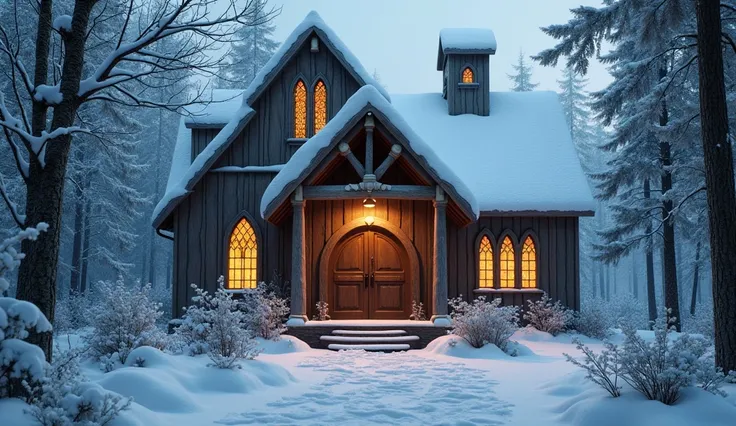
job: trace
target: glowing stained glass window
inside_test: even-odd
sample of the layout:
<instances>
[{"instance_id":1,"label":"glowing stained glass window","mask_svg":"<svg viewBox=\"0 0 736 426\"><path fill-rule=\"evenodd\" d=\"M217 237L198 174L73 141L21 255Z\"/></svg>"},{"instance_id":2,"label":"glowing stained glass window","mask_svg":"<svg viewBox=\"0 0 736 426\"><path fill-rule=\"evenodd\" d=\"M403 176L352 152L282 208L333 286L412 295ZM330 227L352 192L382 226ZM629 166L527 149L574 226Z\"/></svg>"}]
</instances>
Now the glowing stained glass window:
<instances>
[{"instance_id":1,"label":"glowing stained glass window","mask_svg":"<svg viewBox=\"0 0 736 426\"><path fill-rule=\"evenodd\" d=\"M515 287L515 270L514 249L513 244L509 236L506 236L503 241L500 250L500 288L511 288Z\"/></svg>"},{"instance_id":2,"label":"glowing stained glass window","mask_svg":"<svg viewBox=\"0 0 736 426\"><path fill-rule=\"evenodd\" d=\"M469 67L467 67L463 70L462 75L462 83L473 83L474 81L474 75L472 69Z\"/></svg>"},{"instance_id":3,"label":"glowing stained glass window","mask_svg":"<svg viewBox=\"0 0 736 426\"><path fill-rule=\"evenodd\" d=\"M536 248L533 239L529 235L525 240L522 248L521 265L521 269L522 275L521 284L523 288L535 288L537 285L537 267Z\"/></svg>"},{"instance_id":4,"label":"glowing stained glass window","mask_svg":"<svg viewBox=\"0 0 736 426\"><path fill-rule=\"evenodd\" d=\"M479 250L479 288L491 288L494 286L493 281L493 253L491 243L487 236L483 236L480 243Z\"/></svg>"},{"instance_id":5,"label":"glowing stained glass window","mask_svg":"<svg viewBox=\"0 0 736 426\"><path fill-rule=\"evenodd\" d=\"M302 80L298 80L294 88L294 138L307 138L307 90L306 86Z\"/></svg>"},{"instance_id":6,"label":"glowing stained glass window","mask_svg":"<svg viewBox=\"0 0 736 426\"><path fill-rule=\"evenodd\" d=\"M318 133L326 124L327 120L327 89L323 81L319 80L314 88L314 134Z\"/></svg>"},{"instance_id":7,"label":"glowing stained glass window","mask_svg":"<svg viewBox=\"0 0 736 426\"><path fill-rule=\"evenodd\" d=\"M243 217L235 227L231 235L229 247L228 280L227 289L249 289L256 288L257 282L257 242L255 232L250 223Z\"/></svg>"}]
</instances>

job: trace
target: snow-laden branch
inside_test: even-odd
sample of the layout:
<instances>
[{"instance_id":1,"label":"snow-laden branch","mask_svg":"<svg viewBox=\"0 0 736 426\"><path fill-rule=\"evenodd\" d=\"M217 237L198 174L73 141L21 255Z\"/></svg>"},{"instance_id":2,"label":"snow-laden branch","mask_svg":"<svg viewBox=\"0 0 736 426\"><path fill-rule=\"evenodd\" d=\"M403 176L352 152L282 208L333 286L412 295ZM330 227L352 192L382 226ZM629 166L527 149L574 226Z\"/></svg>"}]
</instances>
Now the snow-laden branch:
<instances>
[{"instance_id":1,"label":"snow-laden branch","mask_svg":"<svg viewBox=\"0 0 736 426\"><path fill-rule=\"evenodd\" d=\"M11 200L7 190L3 175L4 174L0 173L0 198L2 198L9 210L13 219L19 228L23 229L25 228L26 216L22 214L19 210L18 205Z\"/></svg>"}]
</instances>

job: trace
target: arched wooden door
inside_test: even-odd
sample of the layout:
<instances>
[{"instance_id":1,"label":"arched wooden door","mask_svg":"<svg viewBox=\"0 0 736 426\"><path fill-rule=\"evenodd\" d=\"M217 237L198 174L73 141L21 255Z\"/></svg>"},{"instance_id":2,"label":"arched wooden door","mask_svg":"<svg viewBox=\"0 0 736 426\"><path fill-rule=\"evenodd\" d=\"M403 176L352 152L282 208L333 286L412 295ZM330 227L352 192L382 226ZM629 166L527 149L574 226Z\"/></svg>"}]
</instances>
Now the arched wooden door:
<instances>
[{"instance_id":1,"label":"arched wooden door","mask_svg":"<svg viewBox=\"0 0 736 426\"><path fill-rule=\"evenodd\" d=\"M367 230L349 235L337 245L330 260L329 289L329 297L330 315L332 319L408 319L411 307L410 268L408 256L403 247L387 234L371 230Z\"/></svg>"}]
</instances>

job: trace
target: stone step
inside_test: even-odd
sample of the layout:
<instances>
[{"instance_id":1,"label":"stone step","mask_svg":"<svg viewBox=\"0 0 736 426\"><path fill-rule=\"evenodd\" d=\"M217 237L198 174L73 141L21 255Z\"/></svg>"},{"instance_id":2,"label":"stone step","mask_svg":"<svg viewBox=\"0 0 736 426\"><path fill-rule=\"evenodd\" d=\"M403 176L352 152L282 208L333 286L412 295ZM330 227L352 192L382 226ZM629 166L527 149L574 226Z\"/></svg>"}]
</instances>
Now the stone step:
<instances>
[{"instance_id":1,"label":"stone step","mask_svg":"<svg viewBox=\"0 0 736 426\"><path fill-rule=\"evenodd\" d=\"M328 349L337 351L342 350L355 350L378 351L388 352L397 351L405 351L410 349L410 344L329 344Z\"/></svg>"},{"instance_id":2,"label":"stone step","mask_svg":"<svg viewBox=\"0 0 736 426\"><path fill-rule=\"evenodd\" d=\"M350 343L406 343L420 340L419 336L410 335L406 336L338 336L327 335L319 337L321 341L329 342Z\"/></svg>"},{"instance_id":3,"label":"stone step","mask_svg":"<svg viewBox=\"0 0 736 426\"><path fill-rule=\"evenodd\" d=\"M333 330L332 333L334 335L356 335L367 336L371 335L380 336L387 336L404 335L408 333L404 330L343 330L339 329L337 330Z\"/></svg>"}]
</instances>

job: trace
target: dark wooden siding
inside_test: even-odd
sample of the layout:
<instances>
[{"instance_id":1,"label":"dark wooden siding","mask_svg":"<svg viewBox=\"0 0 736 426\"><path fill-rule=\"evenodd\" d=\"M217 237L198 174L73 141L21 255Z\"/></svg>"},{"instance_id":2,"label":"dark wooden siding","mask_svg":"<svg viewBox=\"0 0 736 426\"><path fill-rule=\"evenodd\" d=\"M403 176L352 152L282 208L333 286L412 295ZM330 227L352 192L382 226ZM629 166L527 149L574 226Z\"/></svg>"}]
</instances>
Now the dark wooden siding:
<instances>
[{"instance_id":1,"label":"dark wooden siding","mask_svg":"<svg viewBox=\"0 0 736 426\"><path fill-rule=\"evenodd\" d=\"M445 74L447 81L447 97L448 111L450 115L475 114L485 116L489 115L490 65L488 55L451 54L447 56ZM463 70L469 65L473 71L477 85L459 85Z\"/></svg>"},{"instance_id":2,"label":"dark wooden siding","mask_svg":"<svg viewBox=\"0 0 736 426\"><path fill-rule=\"evenodd\" d=\"M448 226L448 295L452 297L473 295L478 286L477 245L478 236L485 230L490 231L494 246L494 273L498 275L498 245L504 232L510 231L515 244L516 264L516 274L520 277L520 268L521 238L528 232L532 232L537 246L538 266L538 288L546 292L552 299L557 300L574 309L579 309L579 238L577 217L481 217L479 221L464 228L459 228L450 222ZM502 297L505 304L525 305L527 299L540 297L528 292L521 291L486 294L489 298Z\"/></svg>"},{"instance_id":3,"label":"dark wooden siding","mask_svg":"<svg viewBox=\"0 0 736 426\"><path fill-rule=\"evenodd\" d=\"M174 212L174 269L173 308L175 317L181 315L181 308L189 303L194 294L189 284L195 283L211 291L215 291L217 278L227 273L225 248L233 226L244 210L259 229L259 280L269 280L275 270L286 280L290 278L291 221L286 221L279 227L267 223L260 217L260 202L263 192L275 175L271 173L208 173ZM252 106L256 114L243 131L213 167L284 164L301 144L296 141L288 141L292 136L292 90L298 77L303 79L311 93L312 85L319 79L323 79L328 89L328 114L331 119L360 86L322 42L319 52L311 53L308 42L286 65L272 83ZM192 129L192 160L217 134L219 129ZM311 132L311 94L309 100L309 127Z\"/></svg>"},{"instance_id":4,"label":"dark wooden siding","mask_svg":"<svg viewBox=\"0 0 736 426\"><path fill-rule=\"evenodd\" d=\"M369 215L386 220L401 229L408 238L412 241L420 262L420 289L422 301L426 307L430 305L431 296L429 292L432 271L431 258L434 213L431 202L425 201L395 200L383 200L379 199L375 208L367 212L360 200L330 201L316 201L308 202L306 207L307 251L307 290L308 310L310 317L319 298L318 287L319 265L320 257L327 241L340 227L353 220Z\"/></svg>"},{"instance_id":5,"label":"dark wooden siding","mask_svg":"<svg viewBox=\"0 0 736 426\"><path fill-rule=\"evenodd\" d=\"M214 167L229 166L284 164L300 145L288 141L293 135L293 86L299 78L303 79L308 89L308 136L311 136L312 122L312 88L319 78L325 82L328 92L328 114L331 119L352 95L358 90L360 86L334 55L321 43L319 52L311 52L307 43L286 65L282 71L252 106L257 113L235 142L223 155Z\"/></svg>"},{"instance_id":6,"label":"dark wooden siding","mask_svg":"<svg viewBox=\"0 0 736 426\"><path fill-rule=\"evenodd\" d=\"M259 214L261 195L274 175L269 173L248 174L236 173L208 173L191 194L176 210L174 225L175 240L174 245L174 296L173 305L174 313L180 315L182 307L189 304L194 293L189 284L194 283L211 292L216 290L218 277L227 274L226 251L229 237L236 222L245 214L256 229L258 237L259 280L271 280L273 272L278 272L288 281L290 273L291 223L277 227L264 221Z\"/></svg>"}]
</instances>

